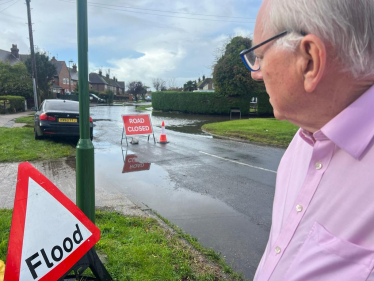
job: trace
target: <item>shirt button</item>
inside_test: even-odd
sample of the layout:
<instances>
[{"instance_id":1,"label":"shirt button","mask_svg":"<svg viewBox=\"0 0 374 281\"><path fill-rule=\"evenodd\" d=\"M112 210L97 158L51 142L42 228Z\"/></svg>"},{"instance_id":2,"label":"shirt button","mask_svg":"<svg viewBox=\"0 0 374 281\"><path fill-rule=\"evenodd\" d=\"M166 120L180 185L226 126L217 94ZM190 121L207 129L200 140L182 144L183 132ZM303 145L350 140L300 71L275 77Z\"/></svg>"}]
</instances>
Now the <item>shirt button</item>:
<instances>
[{"instance_id":1,"label":"shirt button","mask_svg":"<svg viewBox=\"0 0 374 281\"><path fill-rule=\"evenodd\" d=\"M303 209L302 205L296 205L296 210L297 212L301 212Z\"/></svg>"},{"instance_id":2,"label":"shirt button","mask_svg":"<svg viewBox=\"0 0 374 281\"><path fill-rule=\"evenodd\" d=\"M315 164L315 168L318 170L320 170L322 167L322 163L320 162L316 162Z\"/></svg>"},{"instance_id":3,"label":"shirt button","mask_svg":"<svg viewBox=\"0 0 374 281\"><path fill-rule=\"evenodd\" d=\"M278 254L281 252L281 248L277 246L275 249L277 255Z\"/></svg>"}]
</instances>

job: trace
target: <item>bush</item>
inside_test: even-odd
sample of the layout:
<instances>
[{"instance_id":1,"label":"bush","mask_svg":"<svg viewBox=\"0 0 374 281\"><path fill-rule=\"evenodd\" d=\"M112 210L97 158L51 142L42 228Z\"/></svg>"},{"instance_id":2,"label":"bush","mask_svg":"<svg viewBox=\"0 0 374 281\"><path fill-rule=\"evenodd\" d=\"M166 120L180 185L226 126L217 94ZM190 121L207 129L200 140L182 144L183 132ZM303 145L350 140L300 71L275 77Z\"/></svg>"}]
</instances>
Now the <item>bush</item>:
<instances>
[{"instance_id":1,"label":"bush","mask_svg":"<svg viewBox=\"0 0 374 281\"><path fill-rule=\"evenodd\" d=\"M0 96L0 106L2 109L1 111L5 113L6 111L9 113L24 111L25 107L25 99L24 97L16 96ZM5 103L5 107L4 105Z\"/></svg>"},{"instance_id":2,"label":"bush","mask_svg":"<svg viewBox=\"0 0 374 281\"><path fill-rule=\"evenodd\" d=\"M112 91L108 89L109 90L107 90L103 93L101 92L97 94L99 97L106 100L107 104L111 104L113 103L114 95L113 91Z\"/></svg>"}]
</instances>

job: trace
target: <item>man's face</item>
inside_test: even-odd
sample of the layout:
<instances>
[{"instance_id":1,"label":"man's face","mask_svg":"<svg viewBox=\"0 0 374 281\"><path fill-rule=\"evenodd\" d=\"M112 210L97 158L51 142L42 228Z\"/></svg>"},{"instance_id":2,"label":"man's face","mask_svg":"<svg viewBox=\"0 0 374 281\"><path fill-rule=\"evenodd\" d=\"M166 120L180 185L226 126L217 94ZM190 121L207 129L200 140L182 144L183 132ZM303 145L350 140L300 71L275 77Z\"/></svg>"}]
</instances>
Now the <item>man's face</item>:
<instances>
[{"instance_id":1,"label":"man's face","mask_svg":"<svg viewBox=\"0 0 374 281\"><path fill-rule=\"evenodd\" d=\"M275 117L280 120L286 119L292 121L297 120L298 116L302 112L302 108L305 104L307 96L304 91L303 84L300 76L297 72L296 62L297 58L295 52L276 47L276 41L272 41L255 50L255 54L260 58L260 70L256 72L252 72L252 78L255 80L263 80L270 98L270 102L273 107ZM265 0L261 7L257 18L254 32L253 45L260 43L275 35L268 32L263 32L262 21L268 17L265 7L267 1Z\"/></svg>"}]
</instances>

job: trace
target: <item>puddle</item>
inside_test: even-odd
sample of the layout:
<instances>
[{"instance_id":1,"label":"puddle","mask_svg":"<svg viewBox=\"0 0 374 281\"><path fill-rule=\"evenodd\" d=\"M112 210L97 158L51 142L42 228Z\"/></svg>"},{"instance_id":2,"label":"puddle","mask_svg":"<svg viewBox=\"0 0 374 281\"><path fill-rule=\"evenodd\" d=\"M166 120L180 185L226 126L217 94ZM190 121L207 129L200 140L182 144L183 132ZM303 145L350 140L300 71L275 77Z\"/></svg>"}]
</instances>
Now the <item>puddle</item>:
<instances>
[{"instance_id":1,"label":"puddle","mask_svg":"<svg viewBox=\"0 0 374 281\"><path fill-rule=\"evenodd\" d=\"M154 163L144 162L144 158L140 157L130 150L122 150L122 159L120 155L121 150L117 150L104 153L99 152L95 154L96 178L99 186L101 182L106 182L106 189L109 185L109 183L113 184L114 188L122 193L129 194L166 217L172 217L176 219L190 219L194 217L203 218L207 218L227 216L238 216L239 213L224 203L205 194L194 192L184 188L179 187L169 176L168 172L160 166Z\"/></svg>"}]
</instances>

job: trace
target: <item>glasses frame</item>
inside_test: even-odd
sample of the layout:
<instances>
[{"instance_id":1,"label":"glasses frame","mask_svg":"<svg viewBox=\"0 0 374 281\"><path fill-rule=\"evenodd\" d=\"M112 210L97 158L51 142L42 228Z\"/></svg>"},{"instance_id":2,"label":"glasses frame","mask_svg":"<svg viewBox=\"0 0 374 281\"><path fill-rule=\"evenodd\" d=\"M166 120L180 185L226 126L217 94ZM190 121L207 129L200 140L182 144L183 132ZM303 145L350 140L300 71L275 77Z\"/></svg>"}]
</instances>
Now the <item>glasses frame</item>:
<instances>
[{"instance_id":1,"label":"glasses frame","mask_svg":"<svg viewBox=\"0 0 374 281\"><path fill-rule=\"evenodd\" d=\"M266 40L259 44L254 46L249 49L246 49L241 52L240 55L245 65L250 71L255 72L259 70L260 70L260 66L258 69L252 69L248 64L246 61L245 56L247 53L252 52L256 49L268 43L285 35L290 31L284 31ZM257 57L256 58L257 60Z\"/></svg>"}]
</instances>

